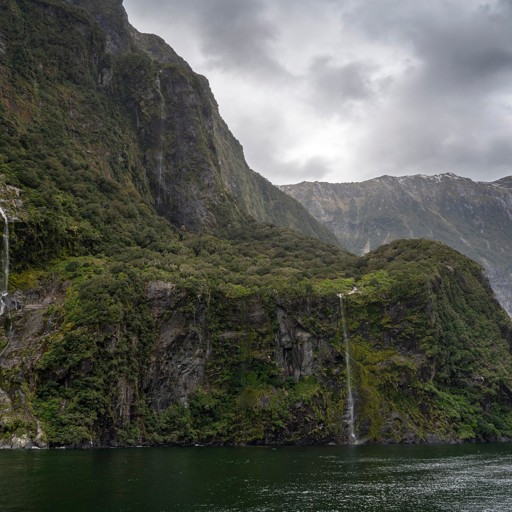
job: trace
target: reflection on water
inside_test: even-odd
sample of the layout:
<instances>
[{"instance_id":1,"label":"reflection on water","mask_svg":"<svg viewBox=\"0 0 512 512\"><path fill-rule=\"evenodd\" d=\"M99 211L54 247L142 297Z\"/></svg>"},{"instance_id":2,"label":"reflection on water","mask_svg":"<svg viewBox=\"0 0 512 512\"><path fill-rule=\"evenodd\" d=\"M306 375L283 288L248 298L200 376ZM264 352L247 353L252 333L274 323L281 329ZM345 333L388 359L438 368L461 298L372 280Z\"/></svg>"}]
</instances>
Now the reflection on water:
<instances>
[{"instance_id":1,"label":"reflection on water","mask_svg":"<svg viewBox=\"0 0 512 512\"><path fill-rule=\"evenodd\" d=\"M165 448L79 451L0 451L0 510L25 512L134 511L155 512L178 511L295 511L436 511L495 512L512 510L512 445L466 445L462 446L370 446L283 448Z\"/></svg>"}]
</instances>

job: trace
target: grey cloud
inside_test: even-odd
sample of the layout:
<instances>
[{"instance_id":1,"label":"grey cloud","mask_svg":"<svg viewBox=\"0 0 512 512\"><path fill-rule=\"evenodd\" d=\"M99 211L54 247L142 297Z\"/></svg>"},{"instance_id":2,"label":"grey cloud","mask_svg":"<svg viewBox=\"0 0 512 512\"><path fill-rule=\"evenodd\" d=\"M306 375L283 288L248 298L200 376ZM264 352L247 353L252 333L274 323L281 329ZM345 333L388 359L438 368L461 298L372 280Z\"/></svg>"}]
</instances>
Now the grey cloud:
<instances>
[{"instance_id":1,"label":"grey cloud","mask_svg":"<svg viewBox=\"0 0 512 512\"><path fill-rule=\"evenodd\" d=\"M512 145L505 108L497 105L497 98L508 91L512 73L512 10L510 1L489 2L484 8L476 2L455 0L424 4L392 0L383 0L375 10L369 2L352 3L346 15L356 24L368 40L408 51L413 64L409 73L394 84L393 93L386 98L387 106L367 130L364 142L358 149L368 167L380 168L383 172L398 173L418 171L432 173L448 170L473 177L497 178L510 171Z\"/></svg>"},{"instance_id":2,"label":"grey cloud","mask_svg":"<svg viewBox=\"0 0 512 512\"><path fill-rule=\"evenodd\" d=\"M422 73L421 79L425 85L429 84L436 93L469 91L473 88L480 90L497 85L508 79L512 69L512 37L510 9L503 7L512 3L501 1L484 4L484 9L480 3L464 0L449 0L442 2L414 3L401 0L382 0L376 9L368 2L357 3L360 8L351 13L352 20L358 23L369 39L409 49L421 65Z\"/></svg>"},{"instance_id":3,"label":"grey cloud","mask_svg":"<svg viewBox=\"0 0 512 512\"><path fill-rule=\"evenodd\" d=\"M512 72L512 32L510 26L504 27L500 24L491 23L482 15L483 19L469 23L452 25L444 27L429 27L415 42L418 53L425 65L424 73L422 79L435 92L439 94L447 93L462 94L488 94L507 84Z\"/></svg>"},{"instance_id":4,"label":"grey cloud","mask_svg":"<svg viewBox=\"0 0 512 512\"><path fill-rule=\"evenodd\" d=\"M505 122L501 123L490 116L467 109L452 115L443 108L443 104L428 103L418 104L413 111L408 111L404 104L400 103L392 107L387 118L382 118L367 132L365 140L357 150L366 157L366 165L390 174L415 172L436 173L448 171L475 178L489 179L498 178L510 173L512 168L512 141Z\"/></svg>"},{"instance_id":5,"label":"grey cloud","mask_svg":"<svg viewBox=\"0 0 512 512\"><path fill-rule=\"evenodd\" d=\"M301 180L305 179L312 180L321 180L327 175L332 172L331 162L324 158L319 156L315 156L303 162L288 162L287 165L292 171L293 180Z\"/></svg>"},{"instance_id":6,"label":"grey cloud","mask_svg":"<svg viewBox=\"0 0 512 512\"><path fill-rule=\"evenodd\" d=\"M351 62L340 66L334 64L331 57L325 56L316 58L310 67L308 74L310 101L321 111L326 114L339 113L355 103L368 99L375 94L376 88L371 76L374 69L370 64L363 62Z\"/></svg>"},{"instance_id":7,"label":"grey cloud","mask_svg":"<svg viewBox=\"0 0 512 512\"><path fill-rule=\"evenodd\" d=\"M498 178L511 172L512 144L509 107L505 104L512 80L512 0L436 0L432 2L415 2L408 0L302 0L146 0L143 7L169 19L170 26L200 42L203 57L221 87L235 75L248 96L238 105L251 104L229 120L232 129L245 145L248 158L254 168L274 181L283 183L306 179L321 179L336 171L335 164L313 153L305 163L283 163L282 154L292 154L307 130L293 130L283 121L288 109L296 108L294 119L303 119L305 128L309 122L305 113L311 113L313 125L318 126L323 118L329 117L329 123L340 122L347 133L355 133L346 162L352 162L358 173L354 179L371 174L415 172L432 173L450 171L484 179ZM336 37L321 37L322 26L308 23L307 13L328 7L329 13L317 19L334 19L331 29L339 22L340 40L351 46L343 65L345 47L335 47ZM303 30L310 50L312 41L333 41L333 46L314 48L317 58L311 62L301 61L301 47L296 34ZM277 49L287 45L284 26L298 21L293 47L285 47L292 60L287 62ZM390 59L395 54L404 60L401 73ZM280 97L283 111L269 112L268 103L279 105ZM173 47L172 31L165 37ZM262 83L268 96L261 94ZM138 0L125 0L136 6ZM388 87L384 82L383 76L388 76ZM251 90L259 92L251 98Z\"/></svg>"},{"instance_id":8,"label":"grey cloud","mask_svg":"<svg viewBox=\"0 0 512 512\"><path fill-rule=\"evenodd\" d=\"M125 0L125 3L138 18L146 21L152 19L167 19L170 36L167 41L172 47L179 43L186 48L187 43L172 41L173 27L183 38L183 26L187 27L187 36L198 41L204 58L209 59L211 69L220 69L234 73L247 74L286 75L285 70L274 57L273 45L279 35L279 25L267 15L269 0L146 0L143 4L135 0Z\"/></svg>"},{"instance_id":9,"label":"grey cloud","mask_svg":"<svg viewBox=\"0 0 512 512\"><path fill-rule=\"evenodd\" d=\"M243 140L250 138L251 144L244 149L247 160L255 171L270 177L272 182L278 184L286 184L304 180L320 180L333 171L333 163L327 159L317 155L313 156L305 161L285 161L282 155L286 145L286 127L278 111L271 109L267 109L260 112L260 116L242 117L234 128L235 133Z\"/></svg>"},{"instance_id":10,"label":"grey cloud","mask_svg":"<svg viewBox=\"0 0 512 512\"><path fill-rule=\"evenodd\" d=\"M205 55L212 59L214 66L236 72L276 73L281 75L285 71L274 58L272 46L278 35L279 31L277 25L266 19L266 2L262 0L254 0L243 2L236 0L210 0L201 3L195 12L202 39L202 47Z\"/></svg>"},{"instance_id":11,"label":"grey cloud","mask_svg":"<svg viewBox=\"0 0 512 512\"><path fill-rule=\"evenodd\" d=\"M273 171L273 182L277 184L288 184L303 181L320 181L333 172L332 163L320 156L314 156L304 162L296 161L290 161L284 162L275 158L275 155L268 155L266 163L267 167Z\"/></svg>"}]
</instances>

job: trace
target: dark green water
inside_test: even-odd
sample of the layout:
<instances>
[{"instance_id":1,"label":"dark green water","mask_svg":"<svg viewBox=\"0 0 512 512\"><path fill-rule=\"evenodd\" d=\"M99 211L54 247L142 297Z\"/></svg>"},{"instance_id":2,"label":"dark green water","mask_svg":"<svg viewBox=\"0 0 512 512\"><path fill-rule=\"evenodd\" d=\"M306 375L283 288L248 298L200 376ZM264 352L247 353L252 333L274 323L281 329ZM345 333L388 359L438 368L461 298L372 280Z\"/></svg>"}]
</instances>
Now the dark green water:
<instances>
[{"instance_id":1,"label":"dark green water","mask_svg":"<svg viewBox=\"0 0 512 512\"><path fill-rule=\"evenodd\" d=\"M283 448L169 448L69 451L0 451L0 511L5 512L18 511L23 512L138 511L151 512L180 511L408 511L507 511L512 511L512 445L466 445L462 446L374 446Z\"/></svg>"}]
</instances>

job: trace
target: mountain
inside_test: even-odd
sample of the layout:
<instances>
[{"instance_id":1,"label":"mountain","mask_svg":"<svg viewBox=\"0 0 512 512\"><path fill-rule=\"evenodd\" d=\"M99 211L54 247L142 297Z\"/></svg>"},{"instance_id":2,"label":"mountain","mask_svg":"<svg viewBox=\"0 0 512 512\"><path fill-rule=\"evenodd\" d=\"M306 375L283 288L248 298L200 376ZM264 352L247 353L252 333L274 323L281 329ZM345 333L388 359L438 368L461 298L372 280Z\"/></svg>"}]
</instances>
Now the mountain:
<instances>
[{"instance_id":1,"label":"mountain","mask_svg":"<svg viewBox=\"0 0 512 512\"><path fill-rule=\"evenodd\" d=\"M3 55L3 128L10 137L4 138L5 152L21 159L27 147L39 149L36 156L32 150L31 164L16 172L17 182L36 188L61 170L54 159L62 161L65 152L74 158L64 166L73 168L75 173L88 173L92 185L108 196L116 187L129 185L148 205L177 226L194 231L220 231L230 224L241 224L248 218L292 228L333 243L336 238L306 213L303 208L247 166L241 147L219 115L218 107L205 78L197 74L160 38L138 32L130 26L121 3L115 0L99 1L39 2L10 0L2 4L2 39L7 42Z\"/></svg>"},{"instance_id":2,"label":"mountain","mask_svg":"<svg viewBox=\"0 0 512 512\"><path fill-rule=\"evenodd\" d=\"M415 240L394 242L360 258L328 242L334 239L295 202L247 168L240 147L221 120L205 79L199 76L158 37L138 33L129 24L121 3L113 0L6 0L0 4L0 228L2 232L0 282L0 447L73 447L178 444L261 444L350 443L356 439L383 442L417 442L512 439L512 326L477 264L441 243Z\"/></svg>"},{"instance_id":3,"label":"mountain","mask_svg":"<svg viewBox=\"0 0 512 512\"><path fill-rule=\"evenodd\" d=\"M512 219L512 176L493 182L477 182L451 174L442 174L435 176L420 175L401 177L386 176L359 183L302 183L284 186L280 188L302 203L315 218L326 225L337 237L343 246L357 254L363 254L395 239L425 238L441 241L482 264L485 269L494 290L503 307L512 315Z\"/></svg>"},{"instance_id":4,"label":"mountain","mask_svg":"<svg viewBox=\"0 0 512 512\"><path fill-rule=\"evenodd\" d=\"M302 207L261 176L248 168L241 146L222 119L206 78L197 74L160 37L140 33L130 26L120 1L69 0L69 3L85 8L105 31L107 55L113 59L105 59L96 70L101 86L119 97L126 107L143 152L142 160L158 211L176 225L195 230L215 229L248 216L256 220L290 228L332 243L336 243L331 233L309 216Z\"/></svg>"}]
</instances>

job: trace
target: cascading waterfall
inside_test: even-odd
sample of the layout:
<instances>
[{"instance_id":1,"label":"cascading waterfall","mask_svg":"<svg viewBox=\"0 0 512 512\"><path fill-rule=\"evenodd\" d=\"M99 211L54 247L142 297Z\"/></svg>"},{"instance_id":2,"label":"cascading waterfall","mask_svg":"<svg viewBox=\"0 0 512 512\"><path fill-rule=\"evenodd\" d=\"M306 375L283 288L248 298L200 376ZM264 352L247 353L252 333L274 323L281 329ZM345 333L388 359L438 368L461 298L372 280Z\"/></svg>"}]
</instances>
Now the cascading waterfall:
<instances>
[{"instance_id":1,"label":"cascading waterfall","mask_svg":"<svg viewBox=\"0 0 512 512\"><path fill-rule=\"evenodd\" d=\"M336 294L340 300L340 307L344 345L345 351L346 371L347 393L347 403L346 418L349 434L349 441L352 445L357 442L357 437L355 431L355 429L354 396L353 398L352 385L351 370L350 355L349 342L347 330L343 299L343 294Z\"/></svg>"},{"instance_id":2,"label":"cascading waterfall","mask_svg":"<svg viewBox=\"0 0 512 512\"><path fill-rule=\"evenodd\" d=\"M0 214L4 222L4 226L2 240L2 255L1 259L2 267L2 274L0 277L0 317L5 312L6 306L6 299L8 291L9 267L9 230L8 219L6 214L2 207L0 207Z\"/></svg>"},{"instance_id":3,"label":"cascading waterfall","mask_svg":"<svg viewBox=\"0 0 512 512\"><path fill-rule=\"evenodd\" d=\"M156 198L158 207L161 203L162 199L162 191L164 187L163 172L164 141L164 131L165 109L166 105L164 96L162 92L160 77L161 71L157 74L156 82L159 101L159 117L158 140L158 151L156 152L157 174L158 187L157 198Z\"/></svg>"}]
</instances>

